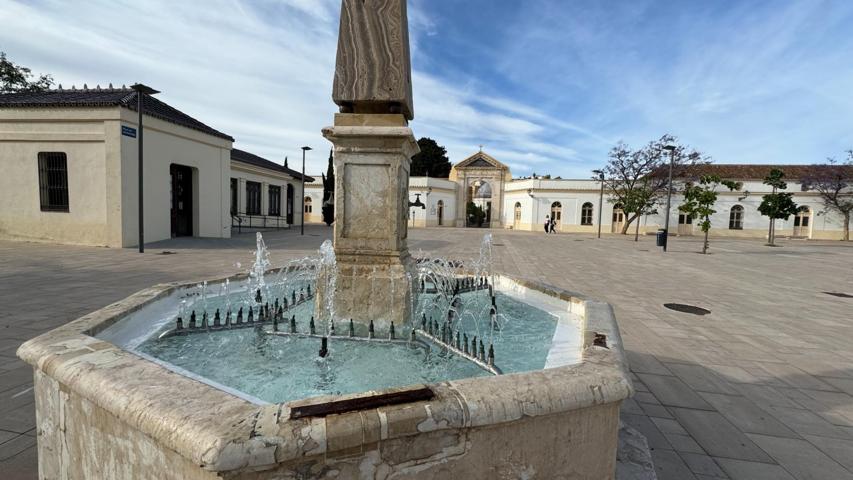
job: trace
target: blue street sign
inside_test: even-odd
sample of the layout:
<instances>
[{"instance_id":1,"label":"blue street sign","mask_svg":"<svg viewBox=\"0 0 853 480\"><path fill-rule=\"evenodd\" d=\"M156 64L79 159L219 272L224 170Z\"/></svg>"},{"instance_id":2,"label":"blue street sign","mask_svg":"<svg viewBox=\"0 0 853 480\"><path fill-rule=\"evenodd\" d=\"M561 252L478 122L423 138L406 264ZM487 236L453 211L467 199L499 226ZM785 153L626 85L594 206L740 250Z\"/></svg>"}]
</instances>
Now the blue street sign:
<instances>
[{"instance_id":1,"label":"blue street sign","mask_svg":"<svg viewBox=\"0 0 853 480\"><path fill-rule=\"evenodd\" d=\"M136 138L136 136L137 130L134 128L126 126L121 126L121 131L122 135L127 136L132 138Z\"/></svg>"}]
</instances>

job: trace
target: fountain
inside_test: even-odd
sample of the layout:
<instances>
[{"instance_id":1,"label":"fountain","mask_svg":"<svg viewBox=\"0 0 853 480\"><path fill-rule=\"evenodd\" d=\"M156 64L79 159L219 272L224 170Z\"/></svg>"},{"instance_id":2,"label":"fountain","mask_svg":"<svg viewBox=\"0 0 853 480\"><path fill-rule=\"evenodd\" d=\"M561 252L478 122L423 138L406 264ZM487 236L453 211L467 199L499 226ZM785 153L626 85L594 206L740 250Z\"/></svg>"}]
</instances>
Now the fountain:
<instances>
[{"instance_id":1,"label":"fountain","mask_svg":"<svg viewBox=\"0 0 853 480\"><path fill-rule=\"evenodd\" d=\"M40 477L45 478L272 479L354 478L373 479L410 478L614 478L620 402L632 392L618 329L609 305L549 286L493 272L491 235L484 236L478 257L469 261L410 255L407 245L408 167L417 147L407 123L413 118L405 0L343 0L333 98L342 110L322 133L334 144L336 177L334 242L324 242L316 255L276 265L258 232L254 262L248 273L199 283L172 283L149 288L25 343L17 354L34 367Z\"/></svg>"}]
</instances>

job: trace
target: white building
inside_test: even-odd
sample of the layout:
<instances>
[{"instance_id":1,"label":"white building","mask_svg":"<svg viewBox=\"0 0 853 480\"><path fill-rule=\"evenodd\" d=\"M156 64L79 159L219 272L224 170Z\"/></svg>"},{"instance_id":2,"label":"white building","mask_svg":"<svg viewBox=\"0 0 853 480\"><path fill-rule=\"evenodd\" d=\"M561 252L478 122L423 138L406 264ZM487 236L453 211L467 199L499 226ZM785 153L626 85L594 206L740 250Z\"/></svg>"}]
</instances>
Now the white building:
<instances>
[{"instance_id":1,"label":"white building","mask_svg":"<svg viewBox=\"0 0 853 480\"><path fill-rule=\"evenodd\" d=\"M482 226L530 231L543 231L546 216L555 218L557 232L597 233L600 215L602 233L620 233L627 217L617 204L611 202L607 192L602 195L600 182L590 179L512 179L509 167L481 151L455 164L448 179L411 176L409 186L410 202L421 201L425 208L410 207L410 227L459 227L472 226L466 217L465 207L470 201L486 210L486 220ZM785 170L788 182L788 191L794 193L794 201L801 206L800 213L786 221L776 220L776 235L815 239L841 239L843 235L843 219L839 214L825 213L821 199L815 192L803 192L796 178L804 172L804 165L733 165L713 164L705 167L701 173L714 173L725 179L744 182L741 191L730 192L721 188L713 217L711 235L762 238L767 236L769 220L757 211L763 195L770 192L770 188L761 182L773 167ZM677 210L683 198L676 193L671 202L670 229L673 234L684 235L700 234L698 227L694 231L692 219ZM665 206L656 208L661 213L640 217L639 222L640 234L651 233L663 227ZM322 185L318 183L305 190L316 205L322 200ZM630 233L635 231L636 221L631 224ZM317 215L310 220L321 221Z\"/></svg>"},{"instance_id":2,"label":"white building","mask_svg":"<svg viewBox=\"0 0 853 480\"><path fill-rule=\"evenodd\" d=\"M0 238L7 238L77 244L129 247L138 244L139 204L137 93L127 88L94 89L0 94L0 163L4 175L0 176ZM301 221L301 212L291 200L302 198L299 173L241 150L232 150L233 138L148 95L144 97L143 225L146 243L181 236L230 238L233 224L283 226Z\"/></svg>"}]
</instances>

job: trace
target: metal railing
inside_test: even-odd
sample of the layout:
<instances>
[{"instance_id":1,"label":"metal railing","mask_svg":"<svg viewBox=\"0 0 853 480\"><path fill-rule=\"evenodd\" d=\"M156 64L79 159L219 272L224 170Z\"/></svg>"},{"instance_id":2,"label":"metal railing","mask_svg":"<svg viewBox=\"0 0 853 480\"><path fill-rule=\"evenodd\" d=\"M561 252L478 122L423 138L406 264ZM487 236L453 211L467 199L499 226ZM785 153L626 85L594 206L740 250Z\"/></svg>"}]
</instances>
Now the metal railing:
<instances>
[{"instance_id":1,"label":"metal railing","mask_svg":"<svg viewBox=\"0 0 853 480\"><path fill-rule=\"evenodd\" d=\"M231 213L231 226L232 230L236 229L238 234L242 233L243 228L255 230L260 229L289 229L292 225L287 223L285 216L279 215L265 215L242 213Z\"/></svg>"}]
</instances>

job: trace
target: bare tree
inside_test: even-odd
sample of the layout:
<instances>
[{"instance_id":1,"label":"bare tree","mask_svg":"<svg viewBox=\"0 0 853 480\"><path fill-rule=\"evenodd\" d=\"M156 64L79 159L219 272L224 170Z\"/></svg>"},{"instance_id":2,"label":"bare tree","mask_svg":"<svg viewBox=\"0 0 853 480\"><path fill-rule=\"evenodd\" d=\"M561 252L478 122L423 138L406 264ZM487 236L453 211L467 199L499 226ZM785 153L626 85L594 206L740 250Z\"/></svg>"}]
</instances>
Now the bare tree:
<instances>
[{"instance_id":1,"label":"bare tree","mask_svg":"<svg viewBox=\"0 0 853 480\"><path fill-rule=\"evenodd\" d=\"M668 181L667 169L670 157L663 147L667 145L676 145L673 155L673 176L678 177L690 167L700 164L708 163L708 159L696 150L679 144L676 137L666 134L659 139L651 142L639 150L631 150L625 143L619 142L610 152L607 164L603 167L605 188L609 193L609 202L621 205L626 215L626 220L620 233L626 234L632 222L645 213L649 213L654 205L660 203L662 198L667 193Z\"/></svg>"},{"instance_id":2,"label":"bare tree","mask_svg":"<svg viewBox=\"0 0 853 480\"><path fill-rule=\"evenodd\" d=\"M843 241L849 241L850 219L853 212L853 150L848 150L848 156L845 161L839 162L833 158L828 158L826 164L818 165L812 165L800 179L802 191L812 190L819 194L823 202L825 213L830 211L840 214L843 218Z\"/></svg>"}]
</instances>

